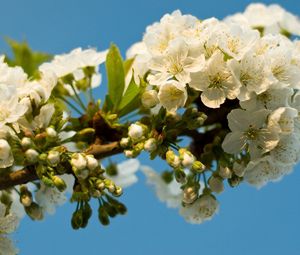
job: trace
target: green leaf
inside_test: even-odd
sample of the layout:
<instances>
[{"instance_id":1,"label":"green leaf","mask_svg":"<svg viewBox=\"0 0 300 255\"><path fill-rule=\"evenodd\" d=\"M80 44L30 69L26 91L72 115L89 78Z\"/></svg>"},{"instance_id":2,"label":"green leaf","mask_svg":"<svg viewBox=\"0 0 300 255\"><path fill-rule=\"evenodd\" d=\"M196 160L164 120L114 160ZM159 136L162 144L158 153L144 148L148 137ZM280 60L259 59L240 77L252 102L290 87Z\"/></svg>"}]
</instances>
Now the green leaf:
<instances>
[{"instance_id":1,"label":"green leaf","mask_svg":"<svg viewBox=\"0 0 300 255\"><path fill-rule=\"evenodd\" d=\"M125 76L127 75L131 68L134 61L134 58L132 58L125 60L123 63L123 64Z\"/></svg>"},{"instance_id":2,"label":"green leaf","mask_svg":"<svg viewBox=\"0 0 300 255\"><path fill-rule=\"evenodd\" d=\"M123 97L118 108L119 111L126 107L129 104L138 96L140 92L140 88L139 87L135 82L133 76L130 83L131 84L129 84L125 93Z\"/></svg>"},{"instance_id":3,"label":"green leaf","mask_svg":"<svg viewBox=\"0 0 300 255\"><path fill-rule=\"evenodd\" d=\"M106 112L112 111L114 106L111 99L110 99L109 95L106 95L104 103L102 109L105 113Z\"/></svg>"},{"instance_id":4,"label":"green leaf","mask_svg":"<svg viewBox=\"0 0 300 255\"><path fill-rule=\"evenodd\" d=\"M125 77L122 57L121 56L119 50L116 45L112 44L106 58L106 67L108 82L108 94L113 104L113 110L117 110L122 98L124 89L125 87Z\"/></svg>"},{"instance_id":5,"label":"green leaf","mask_svg":"<svg viewBox=\"0 0 300 255\"><path fill-rule=\"evenodd\" d=\"M135 100L133 100L127 105L119 112L119 117L121 117L126 115L134 111L135 110L139 109L140 105L141 105L140 98L139 96L138 96L133 99Z\"/></svg>"},{"instance_id":6,"label":"green leaf","mask_svg":"<svg viewBox=\"0 0 300 255\"><path fill-rule=\"evenodd\" d=\"M38 68L40 64L51 59L51 55L45 53L39 52L35 52L28 46L27 42L23 41L24 42L18 42L14 40L7 38L6 40L8 44L11 48L13 54L13 58L6 57L5 59L7 63L11 66L21 66L28 75L30 77L32 77L37 76L38 72Z\"/></svg>"}]
</instances>

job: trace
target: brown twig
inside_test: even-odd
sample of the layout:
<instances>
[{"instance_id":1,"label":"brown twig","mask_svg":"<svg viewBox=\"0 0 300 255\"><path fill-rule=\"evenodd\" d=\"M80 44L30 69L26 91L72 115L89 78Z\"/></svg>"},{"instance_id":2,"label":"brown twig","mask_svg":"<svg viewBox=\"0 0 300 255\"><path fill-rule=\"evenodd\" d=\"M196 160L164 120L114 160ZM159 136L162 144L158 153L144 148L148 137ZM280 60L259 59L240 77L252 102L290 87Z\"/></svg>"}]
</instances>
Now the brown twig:
<instances>
[{"instance_id":1,"label":"brown twig","mask_svg":"<svg viewBox=\"0 0 300 255\"><path fill-rule=\"evenodd\" d=\"M35 168L25 168L20 170L19 170L0 177L0 190L8 189L17 185L24 184L38 179L38 177L34 169ZM122 150L118 142L111 142L113 143L106 144L100 145L102 144L94 144L89 147L85 152L86 153L94 156L99 159L109 156L117 154L122 152Z\"/></svg>"}]
</instances>

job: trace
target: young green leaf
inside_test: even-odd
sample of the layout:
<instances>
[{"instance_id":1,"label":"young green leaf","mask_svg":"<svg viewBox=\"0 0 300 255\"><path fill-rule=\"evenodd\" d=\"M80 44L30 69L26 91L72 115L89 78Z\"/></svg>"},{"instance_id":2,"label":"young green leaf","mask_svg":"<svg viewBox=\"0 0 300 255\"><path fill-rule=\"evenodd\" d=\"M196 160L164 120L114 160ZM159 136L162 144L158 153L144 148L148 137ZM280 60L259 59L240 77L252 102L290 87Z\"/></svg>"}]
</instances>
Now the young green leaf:
<instances>
[{"instance_id":1,"label":"young green leaf","mask_svg":"<svg viewBox=\"0 0 300 255\"><path fill-rule=\"evenodd\" d=\"M131 68L134 61L134 58L132 58L125 60L123 63L123 64L125 76L127 75Z\"/></svg>"},{"instance_id":2,"label":"young green leaf","mask_svg":"<svg viewBox=\"0 0 300 255\"><path fill-rule=\"evenodd\" d=\"M117 110L122 98L124 89L125 87L125 77L124 72L123 61L121 56L119 50L116 45L112 44L107 55L106 62L106 67L108 82L108 94L110 99L111 99L113 106L113 110Z\"/></svg>"},{"instance_id":3,"label":"young green leaf","mask_svg":"<svg viewBox=\"0 0 300 255\"><path fill-rule=\"evenodd\" d=\"M129 104L138 96L140 91L140 87L136 84L133 78L132 77L130 84L129 84L125 93L122 99L118 108L119 111L123 109Z\"/></svg>"}]
</instances>

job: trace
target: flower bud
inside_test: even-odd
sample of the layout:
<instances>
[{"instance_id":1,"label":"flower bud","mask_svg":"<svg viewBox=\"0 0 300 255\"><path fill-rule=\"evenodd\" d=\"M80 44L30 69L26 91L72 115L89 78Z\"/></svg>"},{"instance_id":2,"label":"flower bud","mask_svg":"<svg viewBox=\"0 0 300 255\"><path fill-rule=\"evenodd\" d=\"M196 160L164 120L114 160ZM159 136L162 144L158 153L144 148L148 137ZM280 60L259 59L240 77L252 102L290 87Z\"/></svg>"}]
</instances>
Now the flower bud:
<instances>
[{"instance_id":1,"label":"flower bud","mask_svg":"<svg viewBox=\"0 0 300 255\"><path fill-rule=\"evenodd\" d=\"M72 156L71 162L70 162L72 166L79 170L84 170L87 166L87 161L85 157L80 153L74 153Z\"/></svg>"},{"instance_id":2,"label":"flower bud","mask_svg":"<svg viewBox=\"0 0 300 255\"><path fill-rule=\"evenodd\" d=\"M180 149L179 151L181 162L183 166L183 167L187 168L191 168L194 162L195 162L195 158L193 154L185 149Z\"/></svg>"},{"instance_id":3,"label":"flower bud","mask_svg":"<svg viewBox=\"0 0 300 255\"><path fill-rule=\"evenodd\" d=\"M217 177L211 176L208 181L208 183L212 191L218 193L222 193L224 191L224 187L223 180L219 177Z\"/></svg>"},{"instance_id":4,"label":"flower bud","mask_svg":"<svg viewBox=\"0 0 300 255\"><path fill-rule=\"evenodd\" d=\"M96 183L96 188L102 191L103 190L105 189L105 185L104 181L100 180L97 180Z\"/></svg>"},{"instance_id":5,"label":"flower bud","mask_svg":"<svg viewBox=\"0 0 300 255\"><path fill-rule=\"evenodd\" d=\"M123 148L124 148L128 147L130 143L130 140L127 136L126 138L122 138L120 142L120 146Z\"/></svg>"},{"instance_id":6,"label":"flower bud","mask_svg":"<svg viewBox=\"0 0 300 255\"><path fill-rule=\"evenodd\" d=\"M125 150L124 153L127 158L133 158L134 156L133 151L131 150Z\"/></svg>"},{"instance_id":7,"label":"flower bud","mask_svg":"<svg viewBox=\"0 0 300 255\"><path fill-rule=\"evenodd\" d=\"M192 170L199 173L203 172L205 169L205 165L199 161L195 161L192 166Z\"/></svg>"},{"instance_id":8,"label":"flower bud","mask_svg":"<svg viewBox=\"0 0 300 255\"><path fill-rule=\"evenodd\" d=\"M32 149L28 149L25 153L26 158L30 163L34 163L37 162L38 158L39 158L39 154L36 150Z\"/></svg>"},{"instance_id":9,"label":"flower bud","mask_svg":"<svg viewBox=\"0 0 300 255\"><path fill-rule=\"evenodd\" d=\"M7 141L4 139L0 139L0 158L1 160L5 160L9 158L11 152L11 148Z\"/></svg>"},{"instance_id":10,"label":"flower bud","mask_svg":"<svg viewBox=\"0 0 300 255\"><path fill-rule=\"evenodd\" d=\"M121 187L120 186L116 186L115 189L114 194L113 195L117 197L122 195L123 191Z\"/></svg>"},{"instance_id":11,"label":"flower bud","mask_svg":"<svg viewBox=\"0 0 300 255\"><path fill-rule=\"evenodd\" d=\"M50 165L54 166L58 164L60 161L60 153L57 151L53 151L55 150L51 151L48 154L47 159Z\"/></svg>"},{"instance_id":12,"label":"flower bud","mask_svg":"<svg viewBox=\"0 0 300 255\"><path fill-rule=\"evenodd\" d=\"M22 185L20 188L20 200L21 204L25 207L27 207L31 205L33 201L32 200L32 195L30 191L29 191L25 185Z\"/></svg>"},{"instance_id":13,"label":"flower bud","mask_svg":"<svg viewBox=\"0 0 300 255\"><path fill-rule=\"evenodd\" d=\"M81 169L73 168L73 171L76 176L80 179L86 179L89 175L89 170L85 168L86 169Z\"/></svg>"},{"instance_id":14,"label":"flower bud","mask_svg":"<svg viewBox=\"0 0 300 255\"><path fill-rule=\"evenodd\" d=\"M75 211L72 216L71 223L73 229L77 229L81 228L81 227L83 224L83 210L77 210L79 211Z\"/></svg>"},{"instance_id":15,"label":"flower bud","mask_svg":"<svg viewBox=\"0 0 300 255\"><path fill-rule=\"evenodd\" d=\"M92 171L92 170L96 169L99 165L98 160L93 157L95 156L90 155L86 155L87 165L88 169Z\"/></svg>"},{"instance_id":16,"label":"flower bud","mask_svg":"<svg viewBox=\"0 0 300 255\"><path fill-rule=\"evenodd\" d=\"M24 208L28 216L33 220L42 220L43 218L43 212L42 208L37 204L38 203L32 202L30 206Z\"/></svg>"},{"instance_id":17,"label":"flower bud","mask_svg":"<svg viewBox=\"0 0 300 255\"><path fill-rule=\"evenodd\" d=\"M227 167L220 167L219 172L218 172L221 177L225 179L228 179L232 177L232 171Z\"/></svg>"},{"instance_id":18,"label":"flower bud","mask_svg":"<svg viewBox=\"0 0 300 255\"><path fill-rule=\"evenodd\" d=\"M29 148L32 144L32 140L30 138L26 137L22 138L21 142L21 146L25 149Z\"/></svg>"},{"instance_id":19,"label":"flower bud","mask_svg":"<svg viewBox=\"0 0 300 255\"><path fill-rule=\"evenodd\" d=\"M196 188L194 187L188 186L190 187L186 187L183 192L183 202L186 204L191 204L197 199L198 195Z\"/></svg>"},{"instance_id":20,"label":"flower bud","mask_svg":"<svg viewBox=\"0 0 300 255\"><path fill-rule=\"evenodd\" d=\"M143 134L143 129L141 125L136 124L132 124L129 126L128 133L129 137L135 140L138 140L142 138Z\"/></svg>"},{"instance_id":21,"label":"flower bud","mask_svg":"<svg viewBox=\"0 0 300 255\"><path fill-rule=\"evenodd\" d=\"M56 188L61 192L63 192L67 187L67 186L64 180L57 176L53 176L52 179L53 182Z\"/></svg>"},{"instance_id":22,"label":"flower bud","mask_svg":"<svg viewBox=\"0 0 300 255\"><path fill-rule=\"evenodd\" d=\"M147 140L144 145L144 149L149 152L152 152L156 150L157 148L157 144L155 139L153 138L151 138Z\"/></svg>"},{"instance_id":23,"label":"flower bud","mask_svg":"<svg viewBox=\"0 0 300 255\"><path fill-rule=\"evenodd\" d=\"M53 138L57 137L57 133L55 129L51 127L47 127L49 128L46 128L46 132L48 136L48 137Z\"/></svg>"},{"instance_id":24,"label":"flower bud","mask_svg":"<svg viewBox=\"0 0 300 255\"><path fill-rule=\"evenodd\" d=\"M159 102L158 95L157 91L153 90L150 90L146 91L142 94L141 101L144 107L147 108L151 108L158 104Z\"/></svg>"},{"instance_id":25,"label":"flower bud","mask_svg":"<svg viewBox=\"0 0 300 255\"><path fill-rule=\"evenodd\" d=\"M169 165L175 168L179 167L180 165L180 160L178 156L176 155L175 154L172 150L168 150L166 154L166 160Z\"/></svg>"},{"instance_id":26,"label":"flower bud","mask_svg":"<svg viewBox=\"0 0 300 255\"><path fill-rule=\"evenodd\" d=\"M105 226L108 225L109 225L110 222L108 213L107 212L105 209L105 207L101 206L100 206L98 210L98 218L101 224Z\"/></svg>"}]
</instances>

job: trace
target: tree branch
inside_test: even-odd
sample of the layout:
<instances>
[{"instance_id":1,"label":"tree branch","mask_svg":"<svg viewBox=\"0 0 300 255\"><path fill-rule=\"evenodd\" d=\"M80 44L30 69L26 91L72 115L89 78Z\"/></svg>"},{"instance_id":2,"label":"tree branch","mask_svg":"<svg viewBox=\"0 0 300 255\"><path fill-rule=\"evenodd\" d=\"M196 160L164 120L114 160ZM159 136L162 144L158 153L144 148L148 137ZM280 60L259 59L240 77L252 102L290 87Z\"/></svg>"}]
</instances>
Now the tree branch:
<instances>
[{"instance_id":1,"label":"tree branch","mask_svg":"<svg viewBox=\"0 0 300 255\"><path fill-rule=\"evenodd\" d=\"M7 175L0 177L0 190L2 190L10 188L17 185L24 184L38 179L38 177L36 173L34 168L25 168L14 172L12 172ZM109 156L117 154L122 152L122 148L120 147L118 142L111 142L113 143L105 144L92 144L85 152L85 153L96 156L95 157L95 158L100 159Z\"/></svg>"}]
</instances>

